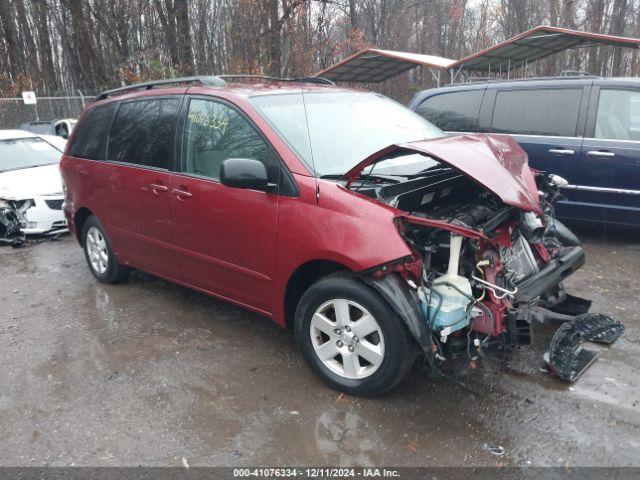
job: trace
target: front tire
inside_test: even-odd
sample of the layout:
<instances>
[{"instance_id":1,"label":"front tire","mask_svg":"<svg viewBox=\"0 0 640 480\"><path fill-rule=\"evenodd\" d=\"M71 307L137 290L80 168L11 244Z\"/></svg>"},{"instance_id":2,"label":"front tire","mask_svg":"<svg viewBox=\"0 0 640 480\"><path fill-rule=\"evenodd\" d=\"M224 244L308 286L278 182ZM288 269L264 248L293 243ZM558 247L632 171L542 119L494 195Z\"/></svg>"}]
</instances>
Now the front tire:
<instances>
[{"instance_id":1,"label":"front tire","mask_svg":"<svg viewBox=\"0 0 640 480\"><path fill-rule=\"evenodd\" d=\"M109 239L104 228L98 219L92 215L84 223L82 231L83 247L88 266L91 272L96 279L102 283L113 284L122 282L126 280L130 272L129 268L119 263L113 250Z\"/></svg>"},{"instance_id":2,"label":"front tire","mask_svg":"<svg viewBox=\"0 0 640 480\"><path fill-rule=\"evenodd\" d=\"M405 326L388 304L371 288L356 278L345 274L337 274L322 278L311 286L299 301L295 317L295 334L298 345L310 367L332 388L352 395L363 396L377 396L393 388L402 380L415 361L417 351L416 346Z\"/></svg>"}]
</instances>

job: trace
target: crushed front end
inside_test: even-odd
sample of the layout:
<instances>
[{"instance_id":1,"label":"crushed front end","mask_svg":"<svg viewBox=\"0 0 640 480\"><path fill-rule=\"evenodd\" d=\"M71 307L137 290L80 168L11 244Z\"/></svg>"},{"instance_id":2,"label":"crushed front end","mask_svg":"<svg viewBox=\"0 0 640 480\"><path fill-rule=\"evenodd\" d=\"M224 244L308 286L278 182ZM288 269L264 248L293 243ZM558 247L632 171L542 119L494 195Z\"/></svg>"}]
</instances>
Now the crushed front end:
<instances>
[{"instance_id":1,"label":"crushed front end","mask_svg":"<svg viewBox=\"0 0 640 480\"><path fill-rule=\"evenodd\" d=\"M53 237L59 234L68 232L67 222L62 211L62 207L64 200L63 195L56 193L45 195L33 194L28 196L28 198L18 197L0 198L0 207L12 212L12 214L18 219L19 227L22 237L26 235L44 235ZM0 240L2 237L2 231L0 228Z\"/></svg>"},{"instance_id":2,"label":"crushed front end","mask_svg":"<svg viewBox=\"0 0 640 480\"><path fill-rule=\"evenodd\" d=\"M588 313L592 302L567 293L562 282L585 263L585 254L576 236L553 216L553 204L560 196L561 178L539 174L535 176L528 168L525 162L514 165L523 175L513 175L511 186L491 181L495 179L460 174L462 162L455 168L432 166L428 175L422 174L391 184L361 181L360 191L402 211L396 218L396 227L413 252L413 257L371 272L368 280L390 303L405 322L431 362L444 360L465 353L473 364L480 361L491 344L515 345L530 343L533 323L556 323L560 325L545 356L550 371L563 380L574 381L595 359L597 354L581 347L584 341L611 343L623 332L623 326L607 316ZM493 158L504 167L507 156L512 171L519 147L507 143ZM432 148L423 144L419 150L434 157ZM484 137L479 140L494 149L493 140ZM504 168L500 173L507 179Z\"/></svg>"},{"instance_id":3,"label":"crushed front end","mask_svg":"<svg viewBox=\"0 0 640 480\"><path fill-rule=\"evenodd\" d=\"M0 244L8 244L16 247L22 245L25 240L24 234L21 230L21 211L11 203L0 199Z\"/></svg>"}]
</instances>

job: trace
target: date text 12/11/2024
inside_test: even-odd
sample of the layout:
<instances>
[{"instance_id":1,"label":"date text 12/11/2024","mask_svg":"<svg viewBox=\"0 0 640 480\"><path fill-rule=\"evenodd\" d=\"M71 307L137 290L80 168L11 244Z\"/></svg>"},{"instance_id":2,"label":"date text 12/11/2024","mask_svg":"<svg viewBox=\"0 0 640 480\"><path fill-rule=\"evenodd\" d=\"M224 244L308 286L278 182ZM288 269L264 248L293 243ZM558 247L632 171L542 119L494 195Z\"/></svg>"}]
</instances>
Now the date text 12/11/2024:
<instances>
[{"instance_id":1,"label":"date text 12/11/2024","mask_svg":"<svg viewBox=\"0 0 640 480\"><path fill-rule=\"evenodd\" d=\"M369 468L332 468L328 467L308 468L288 468L241 468L233 470L233 477L238 478L249 478L253 477L260 478L293 477L310 478L354 478L358 477L365 478L397 478L401 476L398 471L394 469L367 467Z\"/></svg>"}]
</instances>

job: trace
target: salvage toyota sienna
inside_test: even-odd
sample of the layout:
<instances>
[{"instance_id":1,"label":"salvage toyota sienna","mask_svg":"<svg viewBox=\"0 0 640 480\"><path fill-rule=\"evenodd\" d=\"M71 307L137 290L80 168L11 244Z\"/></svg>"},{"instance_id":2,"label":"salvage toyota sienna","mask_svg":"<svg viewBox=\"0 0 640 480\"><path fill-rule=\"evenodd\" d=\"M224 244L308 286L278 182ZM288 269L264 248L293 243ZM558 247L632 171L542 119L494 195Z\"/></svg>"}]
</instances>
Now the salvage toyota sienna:
<instances>
[{"instance_id":1,"label":"salvage toyota sienna","mask_svg":"<svg viewBox=\"0 0 640 480\"><path fill-rule=\"evenodd\" d=\"M611 343L622 333L623 326L606 315L589 314L590 301L567 294L561 282L584 263L585 255L576 236L553 218L553 205L564 179L529 170L525 152L509 136L465 135L451 137L402 105L375 93L340 88L317 79L233 83L218 77L196 77L140 84L104 92L82 115L61 163L66 193L64 213L83 250L92 275L101 283L123 282L133 267L266 315L283 327L293 327L299 348L313 371L334 388L350 394L370 396L383 393L399 383L419 355L436 370L453 357L464 356L476 363L496 344L512 345L529 342L532 322L553 320L561 323L545 356L552 373L573 382L597 355L581 346L584 341Z\"/></svg>"}]
</instances>

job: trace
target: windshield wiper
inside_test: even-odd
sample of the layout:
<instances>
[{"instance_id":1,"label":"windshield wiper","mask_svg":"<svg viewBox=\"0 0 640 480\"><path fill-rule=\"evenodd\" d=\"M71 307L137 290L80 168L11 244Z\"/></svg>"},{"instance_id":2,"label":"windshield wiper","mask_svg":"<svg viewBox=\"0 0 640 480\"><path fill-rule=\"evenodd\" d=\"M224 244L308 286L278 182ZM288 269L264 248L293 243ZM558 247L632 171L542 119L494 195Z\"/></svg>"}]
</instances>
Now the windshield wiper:
<instances>
[{"instance_id":1,"label":"windshield wiper","mask_svg":"<svg viewBox=\"0 0 640 480\"><path fill-rule=\"evenodd\" d=\"M400 181L395 178L389 178L403 175L380 175L360 174L355 181L362 180L368 180L373 182L378 181L390 182L395 183L400 183ZM322 175L320 178L324 179L337 180L345 178L343 174L328 174L326 175Z\"/></svg>"},{"instance_id":2,"label":"windshield wiper","mask_svg":"<svg viewBox=\"0 0 640 480\"><path fill-rule=\"evenodd\" d=\"M375 175L363 174L358 175L358 179L380 180L389 181L395 183L399 183L402 182L394 177L402 178L406 178L410 179L423 177L435 174L452 171L451 167L440 167L436 168L432 167L412 174L388 174L380 173ZM343 178L343 175L337 174L330 174L319 177L325 179L339 179Z\"/></svg>"},{"instance_id":3,"label":"windshield wiper","mask_svg":"<svg viewBox=\"0 0 640 480\"><path fill-rule=\"evenodd\" d=\"M452 167L431 167L426 169L425 169L416 173L407 175L404 175L404 177L409 178L417 178L426 176L430 175L434 173L440 173L445 172L452 171Z\"/></svg>"}]
</instances>

